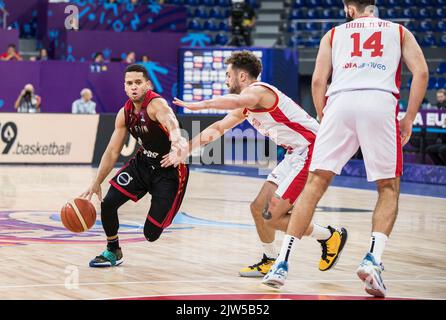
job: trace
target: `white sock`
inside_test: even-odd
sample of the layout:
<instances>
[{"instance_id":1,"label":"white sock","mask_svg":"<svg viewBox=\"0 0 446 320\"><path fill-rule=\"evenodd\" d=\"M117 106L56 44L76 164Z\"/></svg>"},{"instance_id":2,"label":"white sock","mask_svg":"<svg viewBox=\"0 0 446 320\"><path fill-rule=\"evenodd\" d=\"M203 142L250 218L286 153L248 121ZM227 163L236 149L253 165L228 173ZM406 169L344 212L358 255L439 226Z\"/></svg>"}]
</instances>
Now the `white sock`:
<instances>
[{"instance_id":1,"label":"white sock","mask_svg":"<svg viewBox=\"0 0 446 320\"><path fill-rule=\"evenodd\" d=\"M310 236L315 239L320 240L326 240L331 237L331 231L327 228L326 228L314 223L313 226L313 230Z\"/></svg>"},{"instance_id":2,"label":"white sock","mask_svg":"<svg viewBox=\"0 0 446 320\"><path fill-rule=\"evenodd\" d=\"M277 261L288 261L290 255L292 254L293 250L296 246L296 244L299 240L299 239L293 236L286 234L283 239L283 241L280 253L278 259L277 257Z\"/></svg>"},{"instance_id":3,"label":"white sock","mask_svg":"<svg viewBox=\"0 0 446 320\"><path fill-rule=\"evenodd\" d=\"M277 249L274 243L275 242L269 243L263 243L262 241L263 252L267 257L272 259L276 259L278 254L277 253Z\"/></svg>"},{"instance_id":4,"label":"white sock","mask_svg":"<svg viewBox=\"0 0 446 320\"><path fill-rule=\"evenodd\" d=\"M369 252L374 256L376 262L379 264L381 263L381 259L383 252L385 248L386 242L388 238L385 234L378 232L372 232L370 248Z\"/></svg>"}]
</instances>

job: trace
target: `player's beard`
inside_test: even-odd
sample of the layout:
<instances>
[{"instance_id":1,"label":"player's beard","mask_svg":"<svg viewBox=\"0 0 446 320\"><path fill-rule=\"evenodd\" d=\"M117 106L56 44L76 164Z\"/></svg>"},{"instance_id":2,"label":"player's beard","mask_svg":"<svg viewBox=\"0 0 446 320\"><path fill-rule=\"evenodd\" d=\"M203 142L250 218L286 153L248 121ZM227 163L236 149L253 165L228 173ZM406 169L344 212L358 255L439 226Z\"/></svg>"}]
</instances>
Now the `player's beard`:
<instances>
[{"instance_id":1,"label":"player's beard","mask_svg":"<svg viewBox=\"0 0 446 320\"><path fill-rule=\"evenodd\" d=\"M240 85L237 80L230 88L229 86L229 93L232 94L240 94L241 90L241 89Z\"/></svg>"}]
</instances>

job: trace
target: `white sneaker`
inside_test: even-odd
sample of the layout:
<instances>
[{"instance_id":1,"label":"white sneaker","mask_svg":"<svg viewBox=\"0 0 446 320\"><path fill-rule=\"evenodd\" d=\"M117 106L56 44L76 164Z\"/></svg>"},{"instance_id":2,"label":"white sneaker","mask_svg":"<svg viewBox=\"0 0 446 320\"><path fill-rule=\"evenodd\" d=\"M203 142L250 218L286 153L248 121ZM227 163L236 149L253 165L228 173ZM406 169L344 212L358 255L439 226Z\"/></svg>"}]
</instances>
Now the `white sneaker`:
<instances>
[{"instance_id":1,"label":"white sneaker","mask_svg":"<svg viewBox=\"0 0 446 320\"><path fill-rule=\"evenodd\" d=\"M268 286L273 288L278 289L285 284L285 280L286 280L288 272L288 262L284 261L279 261L281 262L276 262L271 268L269 272L265 275L262 281L262 283Z\"/></svg>"},{"instance_id":2,"label":"white sneaker","mask_svg":"<svg viewBox=\"0 0 446 320\"><path fill-rule=\"evenodd\" d=\"M356 272L359 278L364 282L365 286L365 291L369 294L373 296L380 297L385 297L386 293L386 288L384 284L381 276L381 272L385 270L382 264L378 265L375 260L372 254L367 253L362 262L359 266Z\"/></svg>"}]
</instances>

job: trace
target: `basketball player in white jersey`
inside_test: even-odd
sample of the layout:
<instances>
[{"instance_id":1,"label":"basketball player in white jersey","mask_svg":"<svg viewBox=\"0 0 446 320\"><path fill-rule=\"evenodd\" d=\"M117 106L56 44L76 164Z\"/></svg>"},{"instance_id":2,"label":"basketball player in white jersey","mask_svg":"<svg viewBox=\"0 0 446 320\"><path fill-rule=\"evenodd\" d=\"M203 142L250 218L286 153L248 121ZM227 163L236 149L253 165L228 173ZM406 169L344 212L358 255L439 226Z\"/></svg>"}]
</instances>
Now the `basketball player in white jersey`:
<instances>
[{"instance_id":1,"label":"basketball player in white jersey","mask_svg":"<svg viewBox=\"0 0 446 320\"><path fill-rule=\"evenodd\" d=\"M381 257L397 216L400 179L402 172L402 146L407 143L411 135L412 125L426 91L428 79L428 69L422 51L411 32L400 25L374 17L375 0L343 0L348 22L332 29L321 40L312 82L312 90L313 98L321 124L316 140L309 176L305 188L294 206L280 255L268 274L263 279L264 284L277 288L284 284L288 270L287 257L294 247L299 247L300 241L312 219L316 205L323 195L335 174L340 174L342 168L361 146L369 182L376 181L378 192L378 200L373 214L370 250L365 256L357 270L357 274L364 283L366 292L374 296L385 297L386 289L381 276L383 269ZM413 75L407 112L403 120L397 121L401 66L403 60ZM327 84L331 75L332 81L327 91Z\"/></svg>"},{"instance_id":2,"label":"basketball player in white jersey","mask_svg":"<svg viewBox=\"0 0 446 320\"><path fill-rule=\"evenodd\" d=\"M261 62L251 51L233 52L225 61L227 65L226 82L231 94L195 103L188 103L175 99L174 104L193 110L208 109L217 109L232 110L221 120L216 122L207 128L189 142L189 152L222 136L226 131L247 120L262 134L268 137L278 145L283 146L287 151L284 160L271 172L255 200L250 204L251 211L264 251L262 260L258 263L240 270L239 275L246 277L263 277L270 269L278 254L274 246L275 230L286 231L289 219L289 212L303 188L307 177L317 130L319 126L318 122L307 114L302 108L272 85L256 81L262 69ZM304 233L318 240L322 247L322 256L318 266L321 271L329 270L336 262L344 246L348 234L344 228L336 229L329 226L325 228L315 224L310 224ZM179 155L174 152L163 158L162 166L176 165L186 160L188 154Z\"/></svg>"}]
</instances>

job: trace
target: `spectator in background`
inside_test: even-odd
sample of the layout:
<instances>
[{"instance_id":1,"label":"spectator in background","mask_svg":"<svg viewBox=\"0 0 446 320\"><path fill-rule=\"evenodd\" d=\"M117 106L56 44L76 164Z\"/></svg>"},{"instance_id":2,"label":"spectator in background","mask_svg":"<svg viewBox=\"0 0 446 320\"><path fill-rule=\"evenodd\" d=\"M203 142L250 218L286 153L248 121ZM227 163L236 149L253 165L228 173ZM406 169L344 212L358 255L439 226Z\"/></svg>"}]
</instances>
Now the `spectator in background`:
<instances>
[{"instance_id":1,"label":"spectator in background","mask_svg":"<svg viewBox=\"0 0 446 320\"><path fill-rule=\"evenodd\" d=\"M142 62L150 62L151 61L149 57L147 56L149 55L143 55L142 58Z\"/></svg>"},{"instance_id":2,"label":"spectator in background","mask_svg":"<svg viewBox=\"0 0 446 320\"><path fill-rule=\"evenodd\" d=\"M90 89L86 88L83 88L80 94L81 98L73 102L72 107L72 113L77 114L96 114L96 104L93 100L92 102L93 95Z\"/></svg>"},{"instance_id":3,"label":"spectator in background","mask_svg":"<svg viewBox=\"0 0 446 320\"><path fill-rule=\"evenodd\" d=\"M18 61L22 61L23 59L17 51L16 46L13 44L9 44L6 52L1 55L0 56L0 60L5 61L10 61L14 60Z\"/></svg>"},{"instance_id":4,"label":"spectator in background","mask_svg":"<svg viewBox=\"0 0 446 320\"><path fill-rule=\"evenodd\" d=\"M41 48L39 51L39 53L37 59L39 61L45 61L49 60L48 53L46 49L45 48Z\"/></svg>"},{"instance_id":5,"label":"spectator in background","mask_svg":"<svg viewBox=\"0 0 446 320\"><path fill-rule=\"evenodd\" d=\"M24 113L35 113L40 112L41 100L40 96L36 95L34 91L34 87L30 84L26 84L24 88L21 92L15 103L15 108L17 112Z\"/></svg>"},{"instance_id":6,"label":"spectator in background","mask_svg":"<svg viewBox=\"0 0 446 320\"><path fill-rule=\"evenodd\" d=\"M446 111L446 90L444 89L439 89L436 94L437 105L436 105L438 109L445 109Z\"/></svg>"},{"instance_id":7,"label":"spectator in background","mask_svg":"<svg viewBox=\"0 0 446 320\"><path fill-rule=\"evenodd\" d=\"M102 52L98 52L95 54L94 61L94 62L98 64L102 64L105 63L105 60Z\"/></svg>"},{"instance_id":8,"label":"spectator in background","mask_svg":"<svg viewBox=\"0 0 446 320\"><path fill-rule=\"evenodd\" d=\"M122 61L125 63L130 64L134 64L136 61L136 56L135 52L131 51L132 52L128 52L126 58Z\"/></svg>"}]
</instances>

